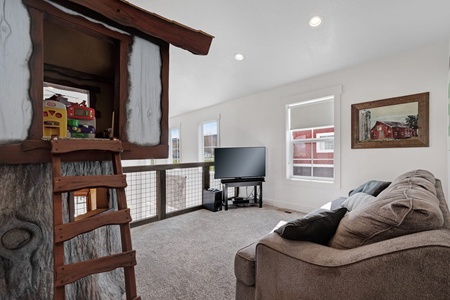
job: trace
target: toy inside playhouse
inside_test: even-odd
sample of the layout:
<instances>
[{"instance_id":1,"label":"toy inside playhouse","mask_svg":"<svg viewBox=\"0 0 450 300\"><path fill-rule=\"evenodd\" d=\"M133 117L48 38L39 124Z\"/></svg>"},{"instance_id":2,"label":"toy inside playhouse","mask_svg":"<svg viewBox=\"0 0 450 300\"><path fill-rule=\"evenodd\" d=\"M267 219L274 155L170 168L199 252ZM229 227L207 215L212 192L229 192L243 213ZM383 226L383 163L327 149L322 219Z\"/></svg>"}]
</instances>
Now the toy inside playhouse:
<instances>
[{"instance_id":1,"label":"toy inside playhouse","mask_svg":"<svg viewBox=\"0 0 450 300\"><path fill-rule=\"evenodd\" d=\"M43 138L49 138L55 136L65 138L108 138L110 131L98 133L96 129L96 112L94 108L90 107L90 94L88 90L79 89L55 84L45 83L44 88L43 115Z\"/></svg>"},{"instance_id":2,"label":"toy inside playhouse","mask_svg":"<svg viewBox=\"0 0 450 300\"><path fill-rule=\"evenodd\" d=\"M108 138L114 134L118 135L118 124L120 113L120 105L121 101L120 94L121 88L119 81L120 72L116 66L119 64L118 45L115 39L111 40L89 30L83 26L77 27L71 23L67 26L63 26L58 22L50 20L44 20L43 27L44 46L43 51L43 114L43 139L48 139L53 136L58 136L62 138Z\"/></svg>"}]
</instances>

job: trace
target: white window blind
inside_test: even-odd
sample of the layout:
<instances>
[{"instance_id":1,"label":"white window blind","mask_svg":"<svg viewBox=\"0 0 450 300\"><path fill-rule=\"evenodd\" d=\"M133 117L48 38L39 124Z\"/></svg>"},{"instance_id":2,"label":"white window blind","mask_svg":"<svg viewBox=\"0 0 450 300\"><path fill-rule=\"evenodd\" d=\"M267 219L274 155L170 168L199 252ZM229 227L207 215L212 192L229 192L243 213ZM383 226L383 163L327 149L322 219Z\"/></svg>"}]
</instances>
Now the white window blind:
<instances>
[{"instance_id":1,"label":"white window blind","mask_svg":"<svg viewBox=\"0 0 450 300\"><path fill-rule=\"evenodd\" d=\"M318 99L306 103L300 103L294 104L289 106L290 116L290 130L294 129L305 128L319 127L333 125L334 123L334 98L331 96Z\"/></svg>"}]
</instances>

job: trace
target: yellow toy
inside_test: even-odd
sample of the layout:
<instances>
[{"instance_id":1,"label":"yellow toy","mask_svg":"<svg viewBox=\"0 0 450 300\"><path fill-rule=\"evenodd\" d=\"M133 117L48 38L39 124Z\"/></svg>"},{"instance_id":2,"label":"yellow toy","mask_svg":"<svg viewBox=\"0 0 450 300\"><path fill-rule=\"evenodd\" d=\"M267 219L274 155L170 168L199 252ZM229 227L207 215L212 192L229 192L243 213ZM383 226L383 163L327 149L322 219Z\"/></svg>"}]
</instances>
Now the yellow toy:
<instances>
[{"instance_id":1,"label":"yellow toy","mask_svg":"<svg viewBox=\"0 0 450 300\"><path fill-rule=\"evenodd\" d=\"M56 136L63 137L67 137L67 115L66 106L62 103L57 101L49 100L43 100L43 136L46 137Z\"/></svg>"}]
</instances>

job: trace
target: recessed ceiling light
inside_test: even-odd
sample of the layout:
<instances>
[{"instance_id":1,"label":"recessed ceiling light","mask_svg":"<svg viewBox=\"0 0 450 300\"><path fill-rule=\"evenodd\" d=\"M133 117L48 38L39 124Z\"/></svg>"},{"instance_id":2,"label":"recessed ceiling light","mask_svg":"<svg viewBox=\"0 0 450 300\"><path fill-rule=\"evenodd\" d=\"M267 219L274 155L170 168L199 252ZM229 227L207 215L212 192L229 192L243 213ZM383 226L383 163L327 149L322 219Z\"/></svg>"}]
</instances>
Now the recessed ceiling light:
<instances>
[{"instance_id":1,"label":"recessed ceiling light","mask_svg":"<svg viewBox=\"0 0 450 300\"><path fill-rule=\"evenodd\" d=\"M322 22L322 18L319 16L312 16L314 17L310 18L309 24L311 27L315 27L319 26Z\"/></svg>"},{"instance_id":2,"label":"recessed ceiling light","mask_svg":"<svg viewBox=\"0 0 450 300\"><path fill-rule=\"evenodd\" d=\"M243 60L244 59L244 55L240 53L236 53L238 54L235 54L235 59L239 61Z\"/></svg>"}]
</instances>

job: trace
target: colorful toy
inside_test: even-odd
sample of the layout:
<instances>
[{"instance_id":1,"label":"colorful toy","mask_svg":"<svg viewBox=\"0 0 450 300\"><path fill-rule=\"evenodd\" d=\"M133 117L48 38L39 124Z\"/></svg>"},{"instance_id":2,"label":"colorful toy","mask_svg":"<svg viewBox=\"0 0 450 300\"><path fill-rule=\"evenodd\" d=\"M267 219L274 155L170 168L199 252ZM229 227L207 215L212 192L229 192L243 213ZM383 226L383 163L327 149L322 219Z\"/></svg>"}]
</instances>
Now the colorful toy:
<instances>
[{"instance_id":1,"label":"colorful toy","mask_svg":"<svg viewBox=\"0 0 450 300\"><path fill-rule=\"evenodd\" d=\"M67 108L67 114L69 119L95 120L95 110L92 108L86 107L84 103L80 104L75 103L68 107Z\"/></svg>"},{"instance_id":2,"label":"colorful toy","mask_svg":"<svg viewBox=\"0 0 450 300\"><path fill-rule=\"evenodd\" d=\"M67 115L66 106L58 101L48 100L43 100L43 137L49 137L53 136L66 137L67 135Z\"/></svg>"},{"instance_id":3,"label":"colorful toy","mask_svg":"<svg viewBox=\"0 0 450 300\"><path fill-rule=\"evenodd\" d=\"M86 138L95 137L96 127L95 110L86 106L85 102L79 104L73 104L67 108L68 120L68 128L71 137L76 138Z\"/></svg>"}]
</instances>

